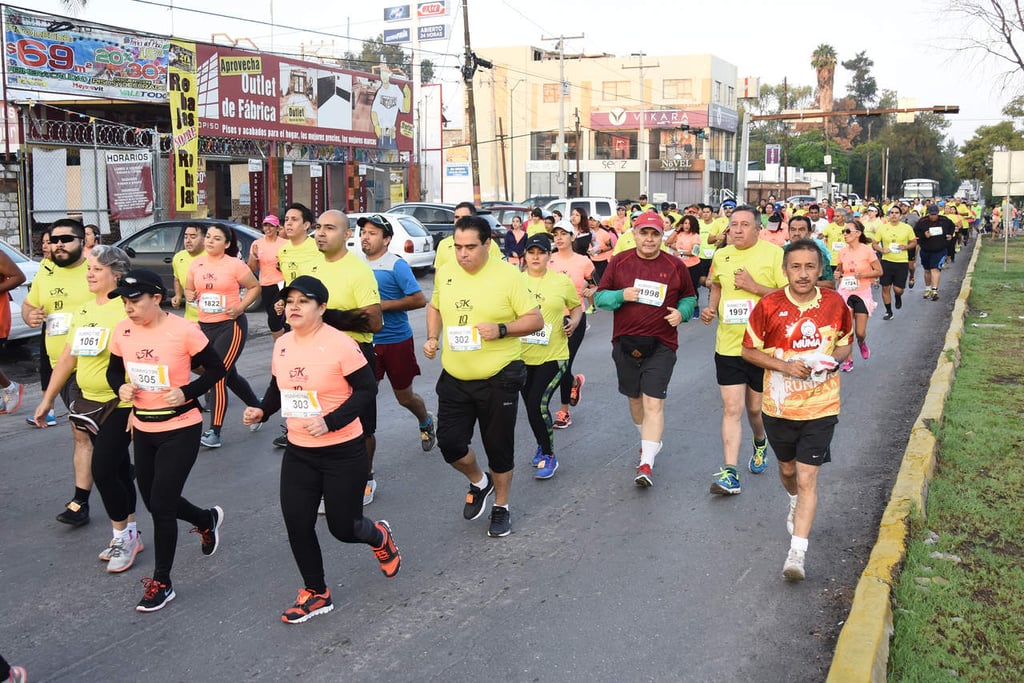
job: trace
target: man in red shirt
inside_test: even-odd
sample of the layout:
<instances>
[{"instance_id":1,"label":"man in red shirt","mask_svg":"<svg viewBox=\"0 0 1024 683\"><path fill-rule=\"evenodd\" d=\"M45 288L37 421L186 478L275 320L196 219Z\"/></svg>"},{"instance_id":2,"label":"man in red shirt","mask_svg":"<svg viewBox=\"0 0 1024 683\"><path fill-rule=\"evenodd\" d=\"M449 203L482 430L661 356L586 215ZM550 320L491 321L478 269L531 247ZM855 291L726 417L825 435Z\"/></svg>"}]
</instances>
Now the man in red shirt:
<instances>
[{"instance_id":1,"label":"man in red shirt","mask_svg":"<svg viewBox=\"0 0 1024 683\"><path fill-rule=\"evenodd\" d=\"M661 251L664 223L659 215L648 212L639 215L633 225L637 247L618 254L612 258L599 284L594 303L599 307L613 312L612 356L616 366L620 393L627 396L633 421L641 435L641 457L634 481L636 485L645 488L652 486L652 469L656 455L661 450L664 425L664 404L675 363L678 344L677 326L693 317L697 299L688 270L681 259Z\"/></svg>"}]
</instances>

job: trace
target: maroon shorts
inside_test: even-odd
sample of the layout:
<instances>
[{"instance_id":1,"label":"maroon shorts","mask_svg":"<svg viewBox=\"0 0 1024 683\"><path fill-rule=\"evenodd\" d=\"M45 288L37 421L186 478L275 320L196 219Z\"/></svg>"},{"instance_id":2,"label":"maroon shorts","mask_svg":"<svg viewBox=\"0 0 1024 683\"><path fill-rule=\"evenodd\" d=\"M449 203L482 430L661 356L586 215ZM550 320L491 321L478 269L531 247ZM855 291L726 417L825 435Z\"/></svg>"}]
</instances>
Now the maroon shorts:
<instances>
[{"instance_id":1,"label":"maroon shorts","mask_svg":"<svg viewBox=\"0 0 1024 683\"><path fill-rule=\"evenodd\" d=\"M382 381L386 372L393 390L399 390L406 389L412 385L414 377L421 374L416 357L413 336L403 341L390 344L375 344L374 348L377 360L376 367L376 378L378 382Z\"/></svg>"}]
</instances>

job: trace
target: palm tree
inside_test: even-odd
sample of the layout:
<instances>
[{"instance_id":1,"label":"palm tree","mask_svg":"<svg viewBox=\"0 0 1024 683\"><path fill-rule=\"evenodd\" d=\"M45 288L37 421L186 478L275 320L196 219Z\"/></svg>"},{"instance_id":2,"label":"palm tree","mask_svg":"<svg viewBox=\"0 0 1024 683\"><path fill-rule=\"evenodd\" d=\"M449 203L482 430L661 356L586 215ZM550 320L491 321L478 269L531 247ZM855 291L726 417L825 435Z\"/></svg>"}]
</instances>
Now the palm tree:
<instances>
[{"instance_id":1,"label":"palm tree","mask_svg":"<svg viewBox=\"0 0 1024 683\"><path fill-rule=\"evenodd\" d=\"M820 44L812 54L811 64L817 72L818 94L818 108L825 112L833 110L833 97L834 75L837 59L837 54L833 47L827 44Z\"/></svg>"}]
</instances>

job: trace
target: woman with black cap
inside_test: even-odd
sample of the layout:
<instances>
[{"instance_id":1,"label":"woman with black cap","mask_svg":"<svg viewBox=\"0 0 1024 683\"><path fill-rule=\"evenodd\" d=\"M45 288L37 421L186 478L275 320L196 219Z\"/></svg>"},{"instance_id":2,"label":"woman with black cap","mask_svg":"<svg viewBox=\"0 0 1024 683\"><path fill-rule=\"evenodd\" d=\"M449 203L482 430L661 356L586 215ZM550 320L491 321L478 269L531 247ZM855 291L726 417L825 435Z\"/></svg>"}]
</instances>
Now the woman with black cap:
<instances>
[{"instance_id":1,"label":"woman with black cap","mask_svg":"<svg viewBox=\"0 0 1024 683\"><path fill-rule=\"evenodd\" d=\"M343 332L323 322L329 292L320 280L307 275L295 278L279 295L285 303L284 316L291 329L275 342L272 360L272 378L260 407L247 407L242 421L249 426L265 421L280 408L287 424L287 443L282 461L280 483L281 506L292 552L304 581L294 605L282 613L282 622L296 624L333 610L331 595L326 584L322 556L315 528L319 502L323 498L329 531L342 542L369 544L386 577L396 576L402 561L386 520L376 522L363 516L363 494L367 479L367 453L359 416L369 402L376 399L376 379L356 341ZM358 310L342 312L355 317L367 315Z\"/></svg>"}]
</instances>

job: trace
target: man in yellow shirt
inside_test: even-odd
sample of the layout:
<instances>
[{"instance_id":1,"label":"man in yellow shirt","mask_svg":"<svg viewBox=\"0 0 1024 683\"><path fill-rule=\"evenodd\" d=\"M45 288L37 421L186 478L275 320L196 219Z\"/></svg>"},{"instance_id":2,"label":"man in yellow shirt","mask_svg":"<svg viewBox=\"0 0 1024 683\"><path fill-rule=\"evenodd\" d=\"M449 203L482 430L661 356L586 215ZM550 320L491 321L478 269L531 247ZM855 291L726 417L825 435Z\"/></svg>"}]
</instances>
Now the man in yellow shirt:
<instances>
[{"instance_id":1,"label":"man in yellow shirt","mask_svg":"<svg viewBox=\"0 0 1024 683\"><path fill-rule=\"evenodd\" d=\"M887 215L888 221L877 229L874 249L881 255L882 275L879 280L882 288L882 296L886 311L883 320L891 320L893 316L891 289L895 291L895 307L899 310L902 306L902 296L909 271L909 252L917 246L916 236L912 228L902 220L902 213L898 207L893 206Z\"/></svg>"},{"instance_id":2,"label":"man in yellow shirt","mask_svg":"<svg viewBox=\"0 0 1024 683\"><path fill-rule=\"evenodd\" d=\"M823 239L830 252L831 260L830 264L834 267L838 264L838 251L846 246L844 233L847 216L846 211L841 207L837 207L833 222L828 224L822 232Z\"/></svg>"},{"instance_id":3,"label":"man in yellow shirt","mask_svg":"<svg viewBox=\"0 0 1024 683\"><path fill-rule=\"evenodd\" d=\"M454 235L443 238L437 245L434 263L435 273L448 263L455 261L456 253L454 243ZM461 202L454 208L454 219L456 223L464 217L477 215L476 206L470 202ZM491 257L500 260L504 258L496 239L489 239L489 249Z\"/></svg>"},{"instance_id":4,"label":"man in yellow shirt","mask_svg":"<svg viewBox=\"0 0 1024 683\"><path fill-rule=\"evenodd\" d=\"M443 370L437 383L438 409L437 443L446 462L465 476L470 484L463 512L465 520L481 517L487 497L494 493L488 536L505 537L512 531L508 506L515 456L514 442L519 391L525 381L526 371L519 338L542 329L545 321L518 268L492 257L488 243L492 241L490 225L480 217L466 216L457 220L453 238L456 259L436 272L432 297L427 307L427 339L423 347L425 356L433 361L440 349ZM470 444L477 422L488 461L489 475L480 468Z\"/></svg>"},{"instance_id":5,"label":"man in yellow shirt","mask_svg":"<svg viewBox=\"0 0 1024 683\"><path fill-rule=\"evenodd\" d=\"M287 285L298 276L311 274L313 267L322 261L323 257L317 247L316 241L308 234L313 225L314 217L311 210L301 203L293 203L285 210L284 235L287 241L278 250L278 264L284 278L284 284Z\"/></svg>"},{"instance_id":6,"label":"man in yellow shirt","mask_svg":"<svg viewBox=\"0 0 1024 683\"><path fill-rule=\"evenodd\" d=\"M200 225L190 225L185 228L183 239L184 248L175 254L172 260L172 268L174 280L174 294L171 300L172 307L180 308L184 303L185 307L184 318L198 322L198 307L197 302L185 303L184 292L184 285L192 261L197 257L205 253L204 243L205 227Z\"/></svg>"}]
</instances>

